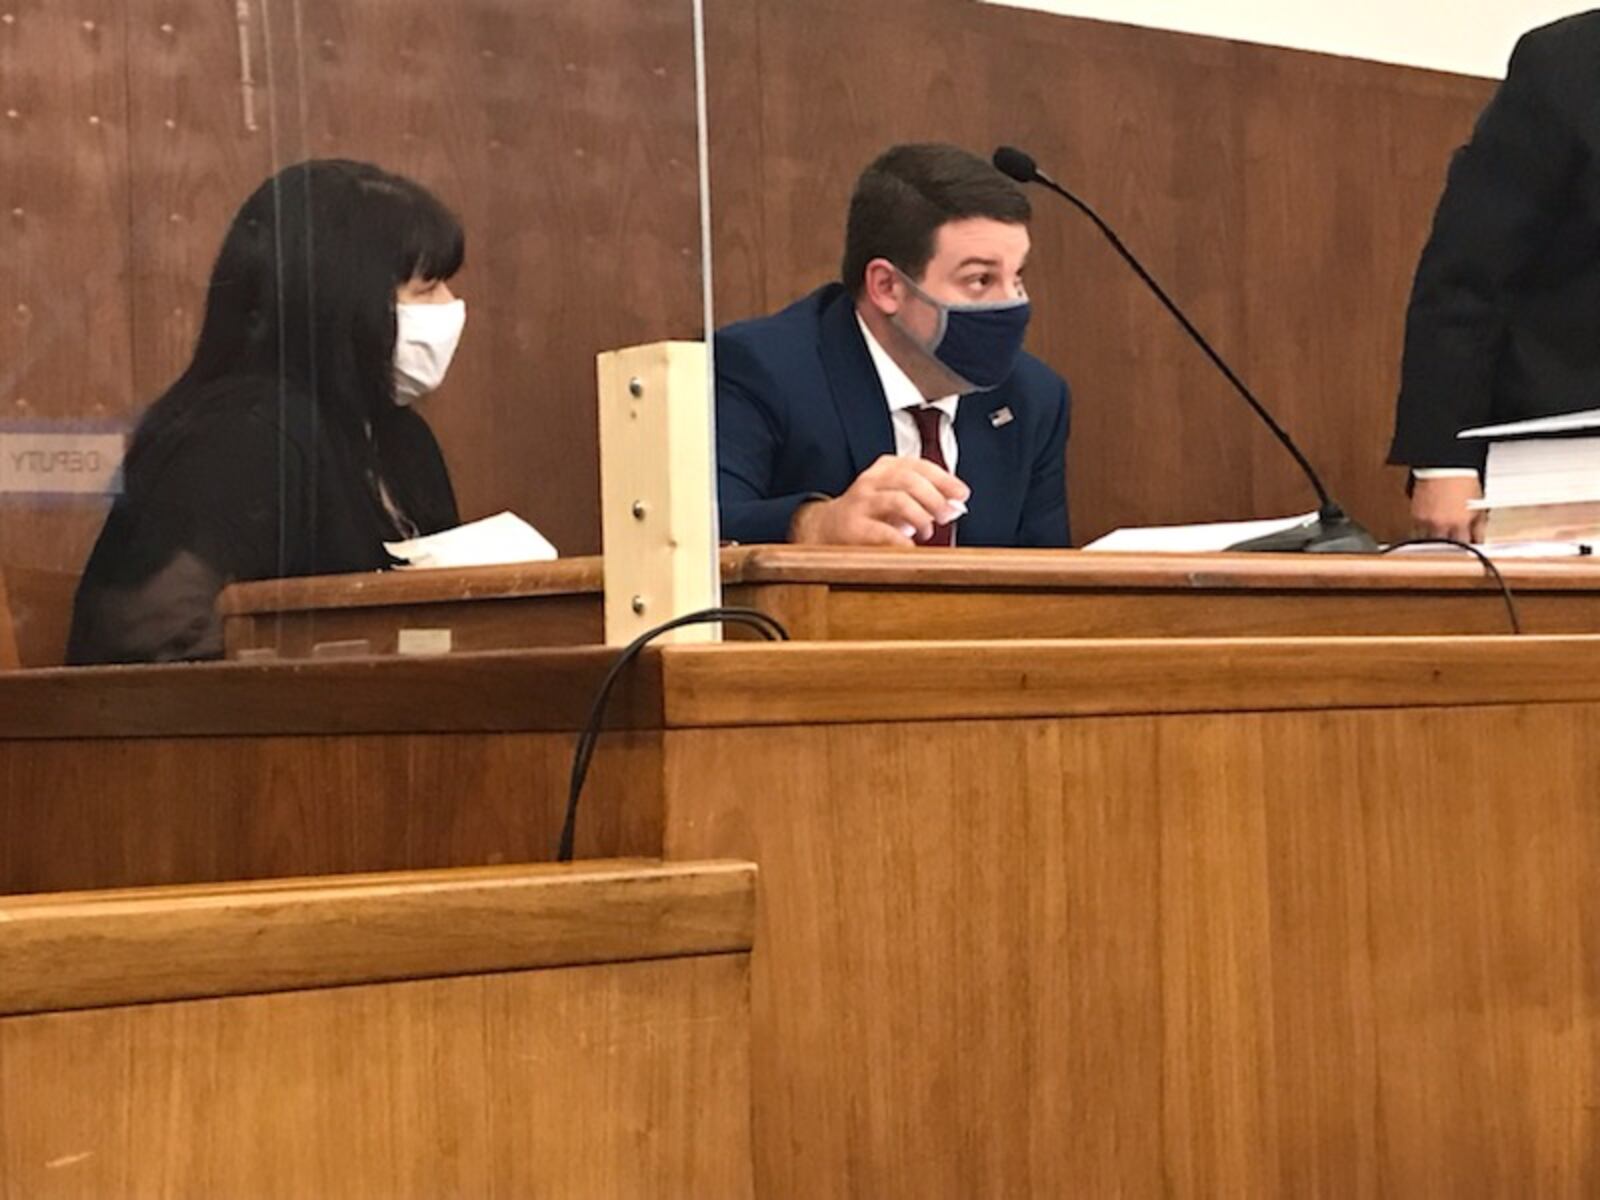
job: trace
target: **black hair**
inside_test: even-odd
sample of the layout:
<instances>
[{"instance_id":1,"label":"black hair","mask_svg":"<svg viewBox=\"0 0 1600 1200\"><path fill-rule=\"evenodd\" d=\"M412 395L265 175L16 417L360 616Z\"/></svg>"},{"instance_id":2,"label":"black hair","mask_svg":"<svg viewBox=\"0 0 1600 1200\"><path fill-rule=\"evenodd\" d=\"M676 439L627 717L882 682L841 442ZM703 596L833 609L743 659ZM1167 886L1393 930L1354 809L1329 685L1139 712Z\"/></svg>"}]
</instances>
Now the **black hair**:
<instances>
[{"instance_id":1,"label":"black hair","mask_svg":"<svg viewBox=\"0 0 1600 1200\"><path fill-rule=\"evenodd\" d=\"M311 160L287 167L262 184L235 215L212 271L200 333L190 365L144 417L130 452L130 462L147 444L201 416L208 399L227 392L227 381L249 377L275 380L287 401L308 405L317 422L340 433L357 466L375 479L381 428L394 410L395 288L414 278L430 281L452 278L464 262L465 236L458 219L421 185L370 164L346 160Z\"/></svg>"},{"instance_id":2,"label":"black hair","mask_svg":"<svg viewBox=\"0 0 1600 1200\"><path fill-rule=\"evenodd\" d=\"M920 278L933 254L937 230L949 221L982 216L1010 224L1027 224L1031 219L1031 205L1019 186L986 161L958 147L940 143L913 143L893 146L867 167L858 179L850 201L841 274L844 285L858 297L864 285L866 266L875 258L886 258L912 278Z\"/></svg>"}]
</instances>

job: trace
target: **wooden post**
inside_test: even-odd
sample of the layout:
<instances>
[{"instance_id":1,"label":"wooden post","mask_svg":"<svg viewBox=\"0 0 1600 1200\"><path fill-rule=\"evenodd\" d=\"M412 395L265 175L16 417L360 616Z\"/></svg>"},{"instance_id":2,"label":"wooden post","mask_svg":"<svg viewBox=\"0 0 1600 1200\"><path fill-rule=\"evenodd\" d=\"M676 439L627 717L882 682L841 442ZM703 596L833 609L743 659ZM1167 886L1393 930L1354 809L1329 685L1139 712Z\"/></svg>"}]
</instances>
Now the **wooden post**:
<instances>
[{"instance_id":1,"label":"wooden post","mask_svg":"<svg viewBox=\"0 0 1600 1200\"><path fill-rule=\"evenodd\" d=\"M607 644L620 645L675 616L720 604L712 433L706 347L701 343L663 342L602 353L597 357L605 577L605 636ZM717 641L721 631L714 625L690 626L663 636L662 642Z\"/></svg>"}]
</instances>

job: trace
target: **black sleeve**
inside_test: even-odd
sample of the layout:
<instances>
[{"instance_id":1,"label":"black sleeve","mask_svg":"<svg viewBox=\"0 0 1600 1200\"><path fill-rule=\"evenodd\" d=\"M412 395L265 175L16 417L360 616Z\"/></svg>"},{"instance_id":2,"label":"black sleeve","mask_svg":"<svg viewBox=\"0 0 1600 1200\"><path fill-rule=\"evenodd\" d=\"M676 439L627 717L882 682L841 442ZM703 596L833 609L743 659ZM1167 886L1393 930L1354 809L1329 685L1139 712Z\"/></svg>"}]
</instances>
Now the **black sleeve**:
<instances>
[{"instance_id":1,"label":"black sleeve","mask_svg":"<svg viewBox=\"0 0 1600 1200\"><path fill-rule=\"evenodd\" d=\"M216 595L227 582L294 574L290 548L298 544L308 509L303 451L255 416L235 412L215 417L185 434L176 446L131 468L127 491L114 506L93 552L78 591L68 657L73 663L170 661L221 655L221 621L215 610Z\"/></svg>"},{"instance_id":2,"label":"black sleeve","mask_svg":"<svg viewBox=\"0 0 1600 1200\"><path fill-rule=\"evenodd\" d=\"M1431 233L1418 266L1407 316L1402 378L1390 461L1415 466L1478 466L1482 450L1457 442L1459 430L1490 421L1496 362L1504 337L1502 292L1508 281L1539 254L1568 204L1584 151L1578 135L1560 115L1566 82L1554 57L1560 39L1525 36L1514 52L1506 79L1479 119L1470 141L1453 159Z\"/></svg>"}]
</instances>

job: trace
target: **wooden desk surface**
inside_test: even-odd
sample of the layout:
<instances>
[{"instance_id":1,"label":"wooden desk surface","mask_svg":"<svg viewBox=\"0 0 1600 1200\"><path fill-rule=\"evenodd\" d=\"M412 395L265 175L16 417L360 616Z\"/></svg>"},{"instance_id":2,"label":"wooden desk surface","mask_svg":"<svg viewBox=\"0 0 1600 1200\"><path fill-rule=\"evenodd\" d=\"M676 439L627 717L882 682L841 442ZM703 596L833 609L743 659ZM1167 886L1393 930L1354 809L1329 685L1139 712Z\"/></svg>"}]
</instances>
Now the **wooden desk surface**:
<instances>
[{"instance_id":1,"label":"wooden desk surface","mask_svg":"<svg viewBox=\"0 0 1600 1200\"><path fill-rule=\"evenodd\" d=\"M616 861L468 868L0 897L0 1016L412 979L748 951L754 934L754 866L746 863L678 863Z\"/></svg>"},{"instance_id":2,"label":"wooden desk surface","mask_svg":"<svg viewBox=\"0 0 1600 1200\"><path fill-rule=\"evenodd\" d=\"M977 638L1435 635L1500 633L1509 627L1496 582L1469 556L1158 555L1032 550L895 550L767 546L730 548L721 552L725 599L768 611L801 640L973 639ZM424 634L419 653L591 644L603 641L601 559L586 558L539 564L282 580L233 585L220 597L228 656L310 657L319 655L405 652L408 634ZM1556 634L1600 632L1600 562L1574 558L1508 561L1500 566L1529 632Z\"/></svg>"},{"instance_id":3,"label":"wooden desk surface","mask_svg":"<svg viewBox=\"0 0 1600 1200\"><path fill-rule=\"evenodd\" d=\"M1082 551L986 549L931 549L893 550L841 547L760 546L728 548L720 552L723 586L790 583L893 587L1046 590L1129 588L1179 590L1479 590L1496 587L1479 562L1467 555L1134 554ZM224 616L476 600L595 594L603 590L603 560L596 556L543 563L314 577L235 584L225 590L218 606ZM1509 586L1518 591L1600 591L1600 561L1586 557L1539 560L1509 560L1498 565Z\"/></svg>"}]
</instances>

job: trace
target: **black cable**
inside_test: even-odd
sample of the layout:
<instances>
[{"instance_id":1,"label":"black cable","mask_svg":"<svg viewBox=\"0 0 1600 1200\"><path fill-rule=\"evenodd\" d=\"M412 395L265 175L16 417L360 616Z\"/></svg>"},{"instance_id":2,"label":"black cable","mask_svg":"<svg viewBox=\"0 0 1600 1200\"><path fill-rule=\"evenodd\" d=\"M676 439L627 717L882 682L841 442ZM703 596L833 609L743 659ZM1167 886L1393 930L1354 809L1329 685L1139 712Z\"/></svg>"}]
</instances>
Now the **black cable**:
<instances>
[{"instance_id":1,"label":"black cable","mask_svg":"<svg viewBox=\"0 0 1600 1200\"><path fill-rule=\"evenodd\" d=\"M1421 537L1399 541L1383 548L1379 554L1388 554L1403 547L1426 545L1444 545L1464 550L1477 557L1499 586L1506 608L1512 633L1519 636L1523 631L1513 594L1500 570L1490 557L1477 546L1457 539L1441 537Z\"/></svg>"},{"instance_id":2,"label":"black cable","mask_svg":"<svg viewBox=\"0 0 1600 1200\"><path fill-rule=\"evenodd\" d=\"M572 862L577 814L583 787L600 733L600 728L611 691L624 670L646 646L663 634L682 627L699 624L739 624L756 629L769 641L790 640L790 635L781 622L759 610L735 606L721 606L685 614L646 631L621 651L601 682L575 748L565 817L556 854L557 862Z\"/></svg>"}]
</instances>

